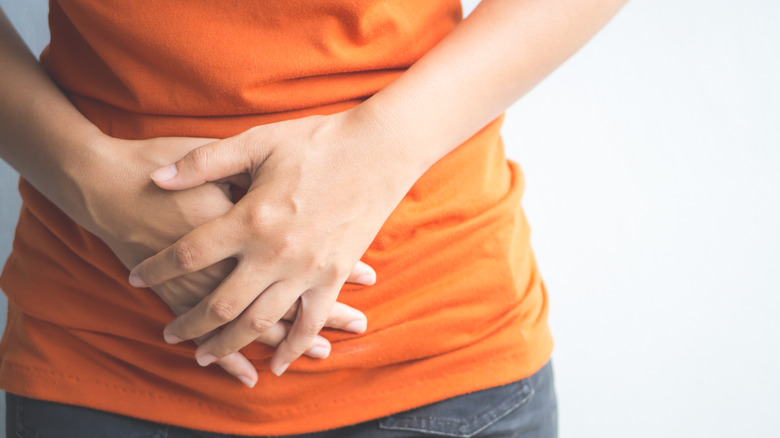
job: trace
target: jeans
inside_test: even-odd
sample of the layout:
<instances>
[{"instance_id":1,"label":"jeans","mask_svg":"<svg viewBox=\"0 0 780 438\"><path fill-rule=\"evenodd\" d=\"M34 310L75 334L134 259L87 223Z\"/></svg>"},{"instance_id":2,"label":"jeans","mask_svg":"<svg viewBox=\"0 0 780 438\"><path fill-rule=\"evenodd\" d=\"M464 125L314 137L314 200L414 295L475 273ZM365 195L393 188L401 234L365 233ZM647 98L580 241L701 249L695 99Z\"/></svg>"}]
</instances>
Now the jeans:
<instances>
[{"instance_id":1,"label":"jeans","mask_svg":"<svg viewBox=\"0 0 780 438\"><path fill-rule=\"evenodd\" d=\"M557 438L557 408L551 363L547 363L540 371L525 379L506 385L463 395L379 419L329 431L287 436L293 438L397 438L435 436L454 437L487 437ZM156 423L87 408L27 398L7 393L7 438L225 438L238 436L199 431Z\"/></svg>"}]
</instances>

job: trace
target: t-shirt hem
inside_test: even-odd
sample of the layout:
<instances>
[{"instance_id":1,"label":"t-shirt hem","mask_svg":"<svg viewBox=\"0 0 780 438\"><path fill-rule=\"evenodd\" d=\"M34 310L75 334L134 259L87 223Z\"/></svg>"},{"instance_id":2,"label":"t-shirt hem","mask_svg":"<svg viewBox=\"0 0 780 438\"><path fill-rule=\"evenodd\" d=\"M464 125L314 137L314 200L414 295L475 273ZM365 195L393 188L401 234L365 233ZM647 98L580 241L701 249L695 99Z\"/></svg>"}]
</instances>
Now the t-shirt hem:
<instances>
[{"instance_id":1,"label":"t-shirt hem","mask_svg":"<svg viewBox=\"0 0 780 438\"><path fill-rule=\"evenodd\" d=\"M421 373L412 371L406 379L402 371L395 374L397 384L381 390L349 391L344 397L328 400L327 404L311 403L283 410L290 418L281 418L277 421L260 423L236 419L236 411L217 404L191 398L125 386L114 382L105 382L52 369L36 368L4 360L0 361L0 387L11 393L26 397L86 407L159 423L217 433L243 435L284 435L317 432L365 422L460 395L506 384L528 377L540 369L548 362L552 352L552 340L547 331L547 337L539 341L533 354L519 352L490 359L485 369L466 369ZM404 394L400 398L391 394Z\"/></svg>"}]
</instances>

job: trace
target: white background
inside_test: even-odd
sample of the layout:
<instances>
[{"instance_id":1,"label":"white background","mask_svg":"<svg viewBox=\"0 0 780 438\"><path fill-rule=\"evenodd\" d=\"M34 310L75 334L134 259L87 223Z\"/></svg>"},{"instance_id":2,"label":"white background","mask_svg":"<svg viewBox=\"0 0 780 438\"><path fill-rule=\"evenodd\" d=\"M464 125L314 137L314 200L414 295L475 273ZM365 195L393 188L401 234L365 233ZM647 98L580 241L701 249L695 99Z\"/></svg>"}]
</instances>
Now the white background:
<instances>
[{"instance_id":1,"label":"white background","mask_svg":"<svg viewBox=\"0 0 780 438\"><path fill-rule=\"evenodd\" d=\"M780 170L780 3L761 0L634 0L589 45L510 110L504 133L510 157L522 163L528 184L524 204L534 230L533 241L550 294L562 438L685 437L780 437ZM0 0L1 4L37 54L46 42L45 0ZM0 260L7 256L18 209L14 174L6 167L0 167Z\"/></svg>"}]
</instances>

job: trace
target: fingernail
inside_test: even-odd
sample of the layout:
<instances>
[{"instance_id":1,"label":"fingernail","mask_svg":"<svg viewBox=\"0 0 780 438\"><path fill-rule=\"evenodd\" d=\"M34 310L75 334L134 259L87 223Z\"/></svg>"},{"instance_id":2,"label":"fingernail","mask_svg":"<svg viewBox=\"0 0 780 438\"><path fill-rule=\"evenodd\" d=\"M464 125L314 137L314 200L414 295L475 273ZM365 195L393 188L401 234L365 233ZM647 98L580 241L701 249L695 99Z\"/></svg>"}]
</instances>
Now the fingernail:
<instances>
[{"instance_id":1,"label":"fingernail","mask_svg":"<svg viewBox=\"0 0 780 438\"><path fill-rule=\"evenodd\" d=\"M356 333L363 333L367 328L367 322L364 320L355 320L348 324L345 328L346 331L348 331Z\"/></svg>"},{"instance_id":2,"label":"fingernail","mask_svg":"<svg viewBox=\"0 0 780 438\"><path fill-rule=\"evenodd\" d=\"M172 344L176 344L181 342L184 340L175 335L165 332L164 333L164 339L167 343Z\"/></svg>"},{"instance_id":3,"label":"fingernail","mask_svg":"<svg viewBox=\"0 0 780 438\"><path fill-rule=\"evenodd\" d=\"M217 359L215 356L207 353L200 356L196 357L196 359L200 366L204 367L209 365L215 362Z\"/></svg>"},{"instance_id":4,"label":"fingernail","mask_svg":"<svg viewBox=\"0 0 780 438\"><path fill-rule=\"evenodd\" d=\"M149 286L141 279L141 277L137 273L133 272L131 272L128 279L129 283L133 286L139 288L144 288Z\"/></svg>"},{"instance_id":5,"label":"fingernail","mask_svg":"<svg viewBox=\"0 0 780 438\"><path fill-rule=\"evenodd\" d=\"M274 370L271 371L275 374L275 375L280 376L285 372L288 367L289 367L290 363L283 363Z\"/></svg>"},{"instance_id":6,"label":"fingernail","mask_svg":"<svg viewBox=\"0 0 780 438\"><path fill-rule=\"evenodd\" d=\"M366 274L360 275L356 280L357 283L365 285L373 285L376 281L376 275L372 273L368 273Z\"/></svg>"},{"instance_id":7,"label":"fingernail","mask_svg":"<svg viewBox=\"0 0 780 438\"><path fill-rule=\"evenodd\" d=\"M176 176L178 172L175 163L167 166L160 168L151 173L151 178L156 181L160 182L164 182L168 181Z\"/></svg>"},{"instance_id":8,"label":"fingernail","mask_svg":"<svg viewBox=\"0 0 780 438\"><path fill-rule=\"evenodd\" d=\"M256 381L253 380L248 377L244 376L238 376L238 379L244 384L251 389L252 388L256 385Z\"/></svg>"},{"instance_id":9,"label":"fingernail","mask_svg":"<svg viewBox=\"0 0 780 438\"><path fill-rule=\"evenodd\" d=\"M321 346L317 346L317 347L312 348L308 353L309 356L315 358L324 359L328 357L330 352L330 349L326 347Z\"/></svg>"}]
</instances>

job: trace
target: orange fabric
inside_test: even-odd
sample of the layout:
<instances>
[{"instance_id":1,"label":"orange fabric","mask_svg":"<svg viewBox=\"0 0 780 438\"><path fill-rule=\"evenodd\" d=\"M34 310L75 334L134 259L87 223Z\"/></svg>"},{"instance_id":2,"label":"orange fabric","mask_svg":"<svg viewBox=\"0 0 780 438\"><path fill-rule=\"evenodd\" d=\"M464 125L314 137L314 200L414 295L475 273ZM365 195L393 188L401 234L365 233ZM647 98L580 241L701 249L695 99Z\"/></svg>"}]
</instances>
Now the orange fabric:
<instances>
[{"instance_id":1,"label":"orange fabric","mask_svg":"<svg viewBox=\"0 0 780 438\"><path fill-rule=\"evenodd\" d=\"M266 435L302 433L348 425L530 376L547 362L553 345L547 325L547 296L529 245L529 228L520 206L524 178L518 166L506 160L499 134L500 118L441 160L418 181L386 223L363 259L377 270L379 282L373 287L345 286L339 300L367 313L369 328L363 336L328 330L323 333L334 343L328 360L300 359L279 379L268 371L269 348L255 344L243 350L261 372L257 388L248 389L217 367L200 368L193 359L194 344L167 345L160 334L173 314L151 291L128 286L126 269L97 238L78 226L23 180L20 184L23 204L12 253L0 278L0 285L9 298L8 324L0 348L0 383L4 389L22 395L91 407L160 422L224 433ZM51 3L52 42L41 58L46 68L84 114L108 134L124 138L175 136L227 137L259 124L313 114L325 114L349 108L387 84L446 35L460 21L460 4L453 0L381 0L234 1L186 0L155 2L108 0L58 0Z\"/></svg>"}]
</instances>

